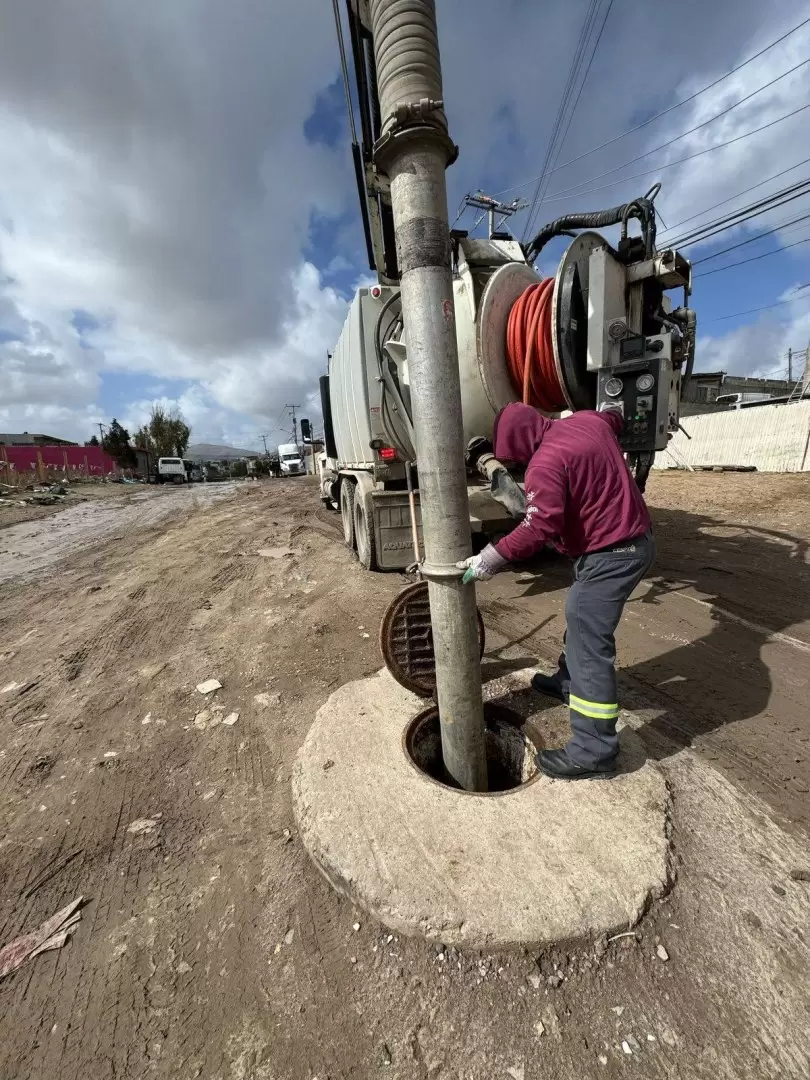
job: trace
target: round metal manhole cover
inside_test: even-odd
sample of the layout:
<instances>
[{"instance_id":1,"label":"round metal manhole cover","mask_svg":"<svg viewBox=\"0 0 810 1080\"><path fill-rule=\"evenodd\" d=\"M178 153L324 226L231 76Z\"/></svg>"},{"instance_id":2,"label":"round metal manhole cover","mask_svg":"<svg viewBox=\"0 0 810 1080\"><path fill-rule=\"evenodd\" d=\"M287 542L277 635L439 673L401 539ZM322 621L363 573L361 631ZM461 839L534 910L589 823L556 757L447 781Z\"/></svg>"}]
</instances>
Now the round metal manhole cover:
<instances>
[{"instance_id":1,"label":"round metal manhole cover","mask_svg":"<svg viewBox=\"0 0 810 1080\"><path fill-rule=\"evenodd\" d=\"M436 687L435 662L427 582L418 582L407 587L395 597L384 615L380 631L380 645L384 661L392 676L405 688L422 697L434 696ZM481 614L477 612L480 655L485 651L485 631Z\"/></svg>"}]
</instances>

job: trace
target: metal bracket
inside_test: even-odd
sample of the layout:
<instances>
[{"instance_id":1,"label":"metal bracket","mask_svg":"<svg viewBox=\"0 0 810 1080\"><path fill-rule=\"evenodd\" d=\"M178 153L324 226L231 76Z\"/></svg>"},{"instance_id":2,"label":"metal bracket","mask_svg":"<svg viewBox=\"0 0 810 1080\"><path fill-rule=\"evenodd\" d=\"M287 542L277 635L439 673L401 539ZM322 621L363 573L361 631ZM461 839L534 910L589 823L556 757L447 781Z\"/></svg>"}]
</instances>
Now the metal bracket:
<instances>
[{"instance_id":1,"label":"metal bracket","mask_svg":"<svg viewBox=\"0 0 810 1080\"><path fill-rule=\"evenodd\" d=\"M394 105L391 115L398 129L414 122L424 122L432 113L443 109L444 105L443 100L435 100L424 97L415 102L399 102Z\"/></svg>"},{"instance_id":2,"label":"metal bracket","mask_svg":"<svg viewBox=\"0 0 810 1080\"><path fill-rule=\"evenodd\" d=\"M393 151L403 142L414 140L435 140L442 146L447 156L446 167L451 166L458 156L459 148L453 142L446 130L440 125L422 121L412 122L392 128L383 134L376 142L373 149L374 167L385 173Z\"/></svg>"},{"instance_id":3,"label":"metal bracket","mask_svg":"<svg viewBox=\"0 0 810 1080\"><path fill-rule=\"evenodd\" d=\"M457 567L454 563L448 564L439 564L429 563L424 560L419 563L419 569L423 578L429 581L444 582L459 580L463 577L465 570Z\"/></svg>"}]
</instances>

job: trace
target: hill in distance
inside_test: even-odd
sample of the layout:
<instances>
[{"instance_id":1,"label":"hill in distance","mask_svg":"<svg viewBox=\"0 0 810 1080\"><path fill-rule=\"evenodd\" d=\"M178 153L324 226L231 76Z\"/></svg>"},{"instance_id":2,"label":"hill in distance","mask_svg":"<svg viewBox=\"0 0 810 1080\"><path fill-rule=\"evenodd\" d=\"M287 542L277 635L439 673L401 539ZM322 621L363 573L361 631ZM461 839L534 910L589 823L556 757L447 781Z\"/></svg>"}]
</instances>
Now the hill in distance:
<instances>
[{"instance_id":1,"label":"hill in distance","mask_svg":"<svg viewBox=\"0 0 810 1080\"><path fill-rule=\"evenodd\" d=\"M185 455L186 459L194 461L213 461L226 459L255 458L260 456L259 451L239 448L224 444L204 443L189 444Z\"/></svg>"}]
</instances>

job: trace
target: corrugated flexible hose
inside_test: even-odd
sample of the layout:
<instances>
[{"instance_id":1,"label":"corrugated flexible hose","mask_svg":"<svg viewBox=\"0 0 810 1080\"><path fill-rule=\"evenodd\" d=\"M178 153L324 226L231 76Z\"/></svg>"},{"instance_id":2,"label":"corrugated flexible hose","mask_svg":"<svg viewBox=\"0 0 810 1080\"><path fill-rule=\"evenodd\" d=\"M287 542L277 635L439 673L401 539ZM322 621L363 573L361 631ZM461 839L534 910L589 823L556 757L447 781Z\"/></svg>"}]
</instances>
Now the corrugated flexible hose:
<instances>
[{"instance_id":1,"label":"corrugated flexible hose","mask_svg":"<svg viewBox=\"0 0 810 1080\"><path fill-rule=\"evenodd\" d=\"M435 0L370 0L371 21L376 53L378 89L384 134L395 122L395 108L402 104L415 104L425 97L435 100L442 99L442 82L436 26ZM429 122L446 131L447 123L443 110L437 110L429 116Z\"/></svg>"}]
</instances>

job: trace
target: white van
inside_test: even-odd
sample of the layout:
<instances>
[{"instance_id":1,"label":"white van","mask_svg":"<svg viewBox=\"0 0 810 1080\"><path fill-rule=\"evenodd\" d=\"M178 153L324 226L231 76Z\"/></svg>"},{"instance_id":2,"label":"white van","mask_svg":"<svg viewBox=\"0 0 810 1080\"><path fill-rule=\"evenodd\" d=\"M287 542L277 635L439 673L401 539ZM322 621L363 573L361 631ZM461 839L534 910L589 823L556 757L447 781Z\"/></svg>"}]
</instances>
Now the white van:
<instances>
[{"instance_id":1,"label":"white van","mask_svg":"<svg viewBox=\"0 0 810 1080\"><path fill-rule=\"evenodd\" d=\"M299 447L295 444L280 444L278 450L281 473L282 476L304 475L306 471Z\"/></svg>"},{"instance_id":2,"label":"white van","mask_svg":"<svg viewBox=\"0 0 810 1080\"><path fill-rule=\"evenodd\" d=\"M182 459L178 457L162 457L158 459L157 470L157 483L173 482L179 484L187 482L187 476L185 467Z\"/></svg>"}]
</instances>

